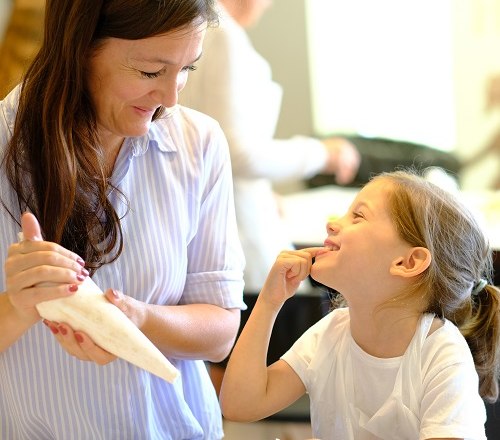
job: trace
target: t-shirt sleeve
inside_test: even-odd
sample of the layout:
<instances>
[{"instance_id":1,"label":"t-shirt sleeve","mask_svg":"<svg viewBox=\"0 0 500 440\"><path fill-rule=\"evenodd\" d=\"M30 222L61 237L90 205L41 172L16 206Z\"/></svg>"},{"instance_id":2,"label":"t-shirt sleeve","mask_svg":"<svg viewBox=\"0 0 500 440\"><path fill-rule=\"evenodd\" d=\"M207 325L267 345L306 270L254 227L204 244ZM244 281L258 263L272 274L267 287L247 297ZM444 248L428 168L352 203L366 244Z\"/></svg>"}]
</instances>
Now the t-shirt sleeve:
<instances>
[{"instance_id":1,"label":"t-shirt sleeve","mask_svg":"<svg viewBox=\"0 0 500 440\"><path fill-rule=\"evenodd\" d=\"M315 359L322 344L324 337L328 337L329 330L333 326L338 325L339 319L348 311L345 309L338 309L332 311L307 330L292 346L281 358L283 360L288 363L300 378L308 391L310 388L310 383L313 378L314 371L310 368Z\"/></svg>"}]
</instances>

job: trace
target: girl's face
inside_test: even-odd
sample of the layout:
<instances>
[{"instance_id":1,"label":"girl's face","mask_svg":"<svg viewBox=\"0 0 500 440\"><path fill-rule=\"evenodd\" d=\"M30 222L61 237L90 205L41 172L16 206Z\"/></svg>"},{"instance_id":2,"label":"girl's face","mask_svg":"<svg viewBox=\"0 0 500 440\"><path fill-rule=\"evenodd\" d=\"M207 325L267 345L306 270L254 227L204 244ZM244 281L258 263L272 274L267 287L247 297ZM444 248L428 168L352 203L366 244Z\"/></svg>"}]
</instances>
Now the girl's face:
<instances>
[{"instance_id":1,"label":"girl's face","mask_svg":"<svg viewBox=\"0 0 500 440\"><path fill-rule=\"evenodd\" d=\"M149 129L153 114L160 106L171 107L177 103L179 93L186 84L189 71L193 69L193 64L200 56L205 33L206 23L196 26L179 29L163 35L140 40L108 39L95 51L90 61L88 88L97 113L98 130L104 147L119 143L126 137L144 135Z\"/></svg>"},{"instance_id":2,"label":"girl's face","mask_svg":"<svg viewBox=\"0 0 500 440\"><path fill-rule=\"evenodd\" d=\"M311 276L317 281L342 293L354 289L369 289L378 283L384 282L389 276L389 267L412 247L400 238L388 212L387 199L392 187L390 182L381 180L367 184L359 193L344 216L327 224L327 237L324 243L326 249L317 254L311 270Z\"/></svg>"}]
</instances>

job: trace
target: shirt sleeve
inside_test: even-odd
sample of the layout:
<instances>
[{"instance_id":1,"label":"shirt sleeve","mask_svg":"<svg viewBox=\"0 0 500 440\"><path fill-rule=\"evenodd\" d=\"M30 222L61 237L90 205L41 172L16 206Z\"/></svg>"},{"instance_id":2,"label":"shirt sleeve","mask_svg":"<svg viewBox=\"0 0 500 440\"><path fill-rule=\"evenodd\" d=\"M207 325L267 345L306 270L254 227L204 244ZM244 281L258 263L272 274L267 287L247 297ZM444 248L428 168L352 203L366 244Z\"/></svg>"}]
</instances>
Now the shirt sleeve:
<instances>
[{"instance_id":1,"label":"shirt sleeve","mask_svg":"<svg viewBox=\"0 0 500 440\"><path fill-rule=\"evenodd\" d=\"M313 365L317 359L318 351L322 349L323 338L329 337L328 332L332 333L330 329L338 323L338 318L342 319L344 314L340 309L332 311L307 330L303 334L281 358L283 360L288 363L300 378L308 392L311 388L312 384L315 380L317 365Z\"/></svg>"},{"instance_id":2,"label":"shirt sleeve","mask_svg":"<svg viewBox=\"0 0 500 440\"><path fill-rule=\"evenodd\" d=\"M182 303L194 303L199 302L216 304L226 308L246 308L243 299L243 277L244 257L237 230L232 187L232 176L226 140L219 126L215 124L211 139L205 149L204 159L205 163L204 188L201 194L201 205L196 234L188 245L188 270Z\"/></svg>"}]
</instances>

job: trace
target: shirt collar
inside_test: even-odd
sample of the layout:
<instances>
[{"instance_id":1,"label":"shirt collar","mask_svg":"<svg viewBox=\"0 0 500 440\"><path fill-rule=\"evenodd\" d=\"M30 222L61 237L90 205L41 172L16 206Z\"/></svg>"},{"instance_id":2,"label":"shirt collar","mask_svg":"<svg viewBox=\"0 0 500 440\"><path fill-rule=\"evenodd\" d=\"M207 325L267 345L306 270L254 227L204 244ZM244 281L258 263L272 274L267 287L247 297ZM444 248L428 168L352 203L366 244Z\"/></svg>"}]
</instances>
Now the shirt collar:
<instances>
[{"instance_id":1,"label":"shirt collar","mask_svg":"<svg viewBox=\"0 0 500 440\"><path fill-rule=\"evenodd\" d=\"M169 124L162 123L163 120L169 119L178 112L178 105L174 106L174 107L165 109L163 115L158 119L152 122L149 132L142 138L141 147L134 149L134 155L140 155L146 153L148 146L155 148L162 152L177 152L177 147L172 138L169 128Z\"/></svg>"}]
</instances>

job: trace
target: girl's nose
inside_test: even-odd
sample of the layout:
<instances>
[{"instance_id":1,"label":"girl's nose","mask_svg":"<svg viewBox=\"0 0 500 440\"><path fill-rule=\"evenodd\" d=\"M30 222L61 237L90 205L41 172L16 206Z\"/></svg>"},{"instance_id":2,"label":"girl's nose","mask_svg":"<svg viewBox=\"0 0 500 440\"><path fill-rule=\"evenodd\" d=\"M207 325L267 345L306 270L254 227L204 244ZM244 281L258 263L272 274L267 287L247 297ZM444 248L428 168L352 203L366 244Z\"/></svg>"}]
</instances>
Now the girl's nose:
<instances>
[{"instance_id":1,"label":"girl's nose","mask_svg":"<svg viewBox=\"0 0 500 440\"><path fill-rule=\"evenodd\" d=\"M328 234L338 234L340 227L338 223L334 221L329 221L326 226L327 235Z\"/></svg>"}]
</instances>

